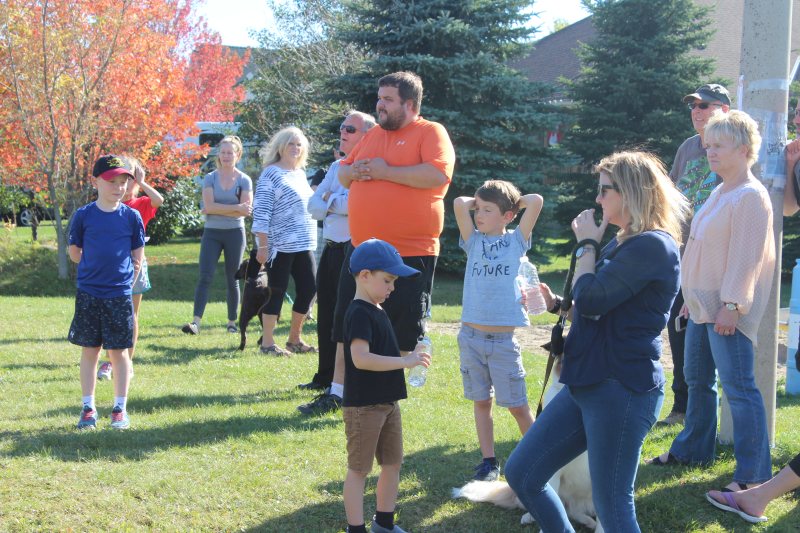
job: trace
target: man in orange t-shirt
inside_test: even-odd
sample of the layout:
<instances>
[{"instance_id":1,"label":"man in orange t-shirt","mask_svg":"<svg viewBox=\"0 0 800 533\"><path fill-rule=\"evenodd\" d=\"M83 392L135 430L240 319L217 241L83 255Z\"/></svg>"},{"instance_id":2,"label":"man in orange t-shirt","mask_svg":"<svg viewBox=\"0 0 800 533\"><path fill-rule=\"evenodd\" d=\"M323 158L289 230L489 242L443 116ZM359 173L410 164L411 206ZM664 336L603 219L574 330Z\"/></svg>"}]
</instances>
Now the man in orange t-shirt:
<instances>
[{"instance_id":1,"label":"man in orange t-shirt","mask_svg":"<svg viewBox=\"0 0 800 533\"><path fill-rule=\"evenodd\" d=\"M419 114L423 91L421 79L412 72L398 72L382 77L378 83L378 99L376 110L380 127L371 129L341 164L339 170L339 181L349 189L349 219L351 238L340 279L334 325L334 341L343 342L343 316L355 292L355 282L349 271L349 255L362 242L373 237L389 242L397 249L406 264L422 272L417 278L399 278L391 295L382 305L391 319L401 352L412 351L423 332L423 321L429 315L433 276L439 252L439 236L443 228L444 214L443 200L452 177L455 160L455 152L445 128L440 124L423 119ZM337 357L334 381L343 368ZM330 398L324 397L325 405L333 408Z\"/></svg>"}]
</instances>

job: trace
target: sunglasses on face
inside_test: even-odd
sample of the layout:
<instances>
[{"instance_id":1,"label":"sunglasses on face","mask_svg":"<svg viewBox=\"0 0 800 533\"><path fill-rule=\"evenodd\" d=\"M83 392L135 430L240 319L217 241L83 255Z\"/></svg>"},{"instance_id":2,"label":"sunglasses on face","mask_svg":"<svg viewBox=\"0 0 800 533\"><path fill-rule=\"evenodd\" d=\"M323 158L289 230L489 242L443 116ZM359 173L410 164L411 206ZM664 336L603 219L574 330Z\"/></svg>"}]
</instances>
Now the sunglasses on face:
<instances>
[{"instance_id":1,"label":"sunglasses on face","mask_svg":"<svg viewBox=\"0 0 800 533\"><path fill-rule=\"evenodd\" d=\"M608 190L612 190L619 191L618 185L614 184L599 184L598 186L597 193L601 198L605 198L605 194Z\"/></svg>"},{"instance_id":2,"label":"sunglasses on face","mask_svg":"<svg viewBox=\"0 0 800 533\"><path fill-rule=\"evenodd\" d=\"M353 134L357 132L357 128L355 126L342 124L339 129L339 131L345 131L349 134Z\"/></svg>"},{"instance_id":3,"label":"sunglasses on face","mask_svg":"<svg viewBox=\"0 0 800 533\"><path fill-rule=\"evenodd\" d=\"M697 107L702 110L705 110L712 106L719 107L723 104L710 103L706 102L691 102L687 104L689 109L693 110Z\"/></svg>"}]
</instances>

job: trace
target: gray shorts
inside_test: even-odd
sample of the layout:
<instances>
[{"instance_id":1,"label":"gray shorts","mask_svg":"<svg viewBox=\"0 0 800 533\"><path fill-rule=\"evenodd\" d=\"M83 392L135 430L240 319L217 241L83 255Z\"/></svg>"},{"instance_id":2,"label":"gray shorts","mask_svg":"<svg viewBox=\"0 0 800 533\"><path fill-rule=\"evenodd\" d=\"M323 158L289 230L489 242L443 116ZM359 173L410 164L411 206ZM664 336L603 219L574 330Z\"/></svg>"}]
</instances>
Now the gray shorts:
<instances>
[{"instance_id":1,"label":"gray shorts","mask_svg":"<svg viewBox=\"0 0 800 533\"><path fill-rule=\"evenodd\" d=\"M527 404L527 395L525 378L526 374L522 362L521 350L512 332L502 333L487 333L463 324L457 337L460 353L460 368L462 376L465 398L474 401L482 401L495 397L497 405L508 408L517 407Z\"/></svg>"},{"instance_id":2,"label":"gray shorts","mask_svg":"<svg viewBox=\"0 0 800 533\"><path fill-rule=\"evenodd\" d=\"M132 288L132 294L143 294L151 289L151 284L149 278L147 261L145 256L142 261L141 269L138 276L134 281Z\"/></svg>"}]
</instances>

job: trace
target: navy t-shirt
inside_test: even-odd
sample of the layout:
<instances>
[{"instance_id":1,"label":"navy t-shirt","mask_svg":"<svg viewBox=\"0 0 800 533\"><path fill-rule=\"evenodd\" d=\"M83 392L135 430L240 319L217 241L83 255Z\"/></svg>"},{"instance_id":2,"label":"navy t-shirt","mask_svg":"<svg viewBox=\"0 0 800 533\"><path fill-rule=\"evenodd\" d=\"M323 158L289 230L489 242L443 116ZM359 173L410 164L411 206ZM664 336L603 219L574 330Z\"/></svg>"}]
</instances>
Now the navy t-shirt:
<instances>
[{"instance_id":1,"label":"navy t-shirt","mask_svg":"<svg viewBox=\"0 0 800 533\"><path fill-rule=\"evenodd\" d=\"M144 246L144 228L140 214L134 209L122 204L113 212L106 212L98 208L95 201L78 209L74 214L70 225L69 244L81 248L83 252L77 271L77 288L97 298L110 298L132 294L133 269L131 251Z\"/></svg>"},{"instance_id":2,"label":"navy t-shirt","mask_svg":"<svg viewBox=\"0 0 800 533\"><path fill-rule=\"evenodd\" d=\"M369 352L383 356L400 357L400 349L389 318L384 310L363 300L355 299L349 304L344 319L344 342L345 372L343 406L354 407L388 403L407 398L407 394L403 369L384 371L371 371L356 368L352 361L351 346L352 339L360 339L369 342Z\"/></svg>"},{"instance_id":3,"label":"navy t-shirt","mask_svg":"<svg viewBox=\"0 0 800 533\"><path fill-rule=\"evenodd\" d=\"M573 321L565 343L564 359L560 381L566 385L583 386L598 383L608 378L616 379L629 388L637 392L649 391L665 383L663 369L659 361L661 353L661 332L666 325L672 303L678 291L680 282L679 250L676 241L663 231L650 231L628 238L620 246L615 238L602 250L594 274L585 274L578 279L573 290ZM609 258L618 246L618 250Z\"/></svg>"}]
</instances>

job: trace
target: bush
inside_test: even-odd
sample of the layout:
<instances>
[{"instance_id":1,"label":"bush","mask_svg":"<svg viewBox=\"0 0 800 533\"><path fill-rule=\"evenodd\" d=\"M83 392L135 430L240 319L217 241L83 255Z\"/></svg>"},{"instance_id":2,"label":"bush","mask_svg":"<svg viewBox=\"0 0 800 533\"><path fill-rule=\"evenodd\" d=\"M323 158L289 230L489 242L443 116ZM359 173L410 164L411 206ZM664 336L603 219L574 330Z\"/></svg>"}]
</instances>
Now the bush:
<instances>
[{"instance_id":1,"label":"bush","mask_svg":"<svg viewBox=\"0 0 800 533\"><path fill-rule=\"evenodd\" d=\"M148 225L149 245L156 245L165 243L177 235L178 231L183 229L202 228L203 224L203 217L198 207L199 197L196 184L192 178L184 178L175 182L175 186L171 191L164 194L164 203L159 209L156 216Z\"/></svg>"}]
</instances>

